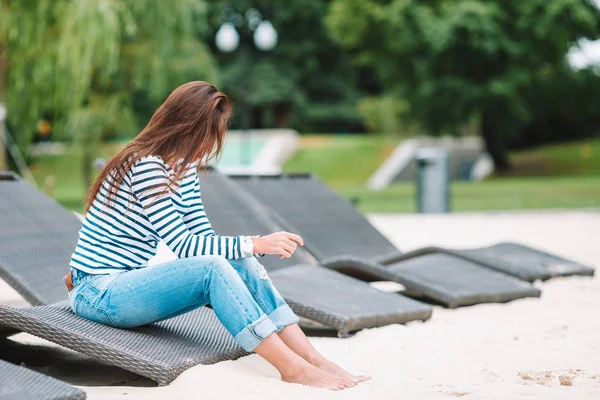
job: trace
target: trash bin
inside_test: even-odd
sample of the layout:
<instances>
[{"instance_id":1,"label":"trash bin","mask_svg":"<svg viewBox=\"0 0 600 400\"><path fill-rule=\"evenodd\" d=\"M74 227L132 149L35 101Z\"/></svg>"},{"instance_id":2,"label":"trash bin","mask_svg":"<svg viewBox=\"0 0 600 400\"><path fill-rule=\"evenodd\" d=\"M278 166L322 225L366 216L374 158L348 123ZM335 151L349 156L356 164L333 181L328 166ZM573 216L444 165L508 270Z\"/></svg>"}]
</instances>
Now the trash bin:
<instances>
[{"instance_id":1,"label":"trash bin","mask_svg":"<svg viewBox=\"0 0 600 400\"><path fill-rule=\"evenodd\" d=\"M419 213L446 213L450 211L450 204L448 151L443 148L426 147L418 149L415 156L416 164L416 170L415 175L417 191L417 208Z\"/></svg>"}]
</instances>

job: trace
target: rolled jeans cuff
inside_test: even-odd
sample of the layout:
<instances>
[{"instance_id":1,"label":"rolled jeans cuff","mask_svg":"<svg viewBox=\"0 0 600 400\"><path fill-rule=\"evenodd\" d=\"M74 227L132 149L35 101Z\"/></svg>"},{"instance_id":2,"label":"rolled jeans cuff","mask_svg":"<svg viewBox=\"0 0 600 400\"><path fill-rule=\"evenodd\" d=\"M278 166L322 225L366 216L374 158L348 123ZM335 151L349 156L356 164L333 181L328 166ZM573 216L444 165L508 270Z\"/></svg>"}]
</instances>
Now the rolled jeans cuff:
<instances>
[{"instance_id":1,"label":"rolled jeans cuff","mask_svg":"<svg viewBox=\"0 0 600 400\"><path fill-rule=\"evenodd\" d=\"M277 330L277 328L273 322L269 319L267 315L263 315L256 321L246 327L234 337L236 341L242 348L248 352L252 352L264 339Z\"/></svg>"},{"instance_id":2,"label":"rolled jeans cuff","mask_svg":"<svg viewBox=\"0 0 600 400\"><path fill-rule=\"evenodd\" d=\"M264 315L254 322L246 327L234 337L236 341L242 348L248 352L253 352L256 347L266 338L271 334L275 332L278 332L286 326L298 322L299 319L287 305L284 305L279 307L271 313L267 315Z\"/></svg>"},{"instance_id":3,"label":"rolled jeans cuff","mask_svg":"<svg viewBox=\"0 0 600 400\"><path fill-rule=\"evenodd\" d=\"M269 315L269 319L275 324L277 328L276 332L280 331L285 327L292 324L299 322L299 319L287 304L284 304L273 311Z\"/></svg>"}]
</instances>

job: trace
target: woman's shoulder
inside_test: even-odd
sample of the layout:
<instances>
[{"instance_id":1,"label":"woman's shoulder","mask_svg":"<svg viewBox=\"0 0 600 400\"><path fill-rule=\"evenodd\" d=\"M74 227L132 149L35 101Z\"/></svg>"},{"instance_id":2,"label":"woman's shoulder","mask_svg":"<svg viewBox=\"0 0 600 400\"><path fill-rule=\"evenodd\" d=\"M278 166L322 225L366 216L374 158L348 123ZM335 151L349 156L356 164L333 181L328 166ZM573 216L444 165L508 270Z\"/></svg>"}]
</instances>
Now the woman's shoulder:
<instances>
[{"instance_id":1,"label":"woman's shoulder","mask_svg":"<svg viewBox=\"0 0 600 400\"><path fill-rule=\"evenodd\" d=\"M135 160L129 169L128 175L129 175L133 184L133 182L142 178L147 179L154 177L168 176L170 173L170 169L168 166L160 156L148 155L149 156L135 157Z\"/></svg>"},{"instance_id":2,"label":"woman's shoulder","mask_svg":"<svg viewBox=\"0 0 600 400\"><path fill-rule=\"evenodd\" d=\"M176 170L172 169L170 165L163 160L160 156L154 155L150 155L137 158L131 168L131 171L134 176L146 173L152 171L158 172L161 169L167 176L172 176L182 168L185 170L184 174L186 177L191 176L191 172L197 173L197 162L190 162L183 164L183 159L179 160L176 166Z\"/></svg>"},{"instance_id":3,"label":"woman's shoulder","mask_svg":"<svg viewBox=\"0 0 600 400\"><path fill-rule=\"evenodd\" d=\"M159 156L157 155L149 155L137 158L134 165L137 165L141 163L150 163L159 164L165 166L167 166L166 162Z\"/></svg>"},{"instance_id":4,"label":"woman's shoulder","mask_svg":"<svg viewBox=\"0 0 600 400\"><path fill-rule=\"evenodd\" d=\"M155 168L158 167L166 171L170 171L170 167L164 161L160 156L152 155L145 156L136 158L131 167L134 172L141 169Z\"/></svg>"}]
</instances>

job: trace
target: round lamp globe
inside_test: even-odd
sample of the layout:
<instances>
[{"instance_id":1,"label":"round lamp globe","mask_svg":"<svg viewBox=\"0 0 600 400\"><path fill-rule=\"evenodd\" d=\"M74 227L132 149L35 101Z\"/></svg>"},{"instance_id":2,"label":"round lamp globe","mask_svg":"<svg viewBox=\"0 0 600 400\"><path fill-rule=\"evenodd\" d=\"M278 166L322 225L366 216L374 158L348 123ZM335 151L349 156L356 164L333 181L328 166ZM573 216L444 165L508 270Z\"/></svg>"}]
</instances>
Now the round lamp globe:
<instances>
[{"instance_id":1,"label":"round lamp globe","mask_svg":"<svg viewBox=\"0 0 600 400\"><path fill-rule=\"evenodd\" d=\"M239 38L239 34L232 23L226 22L221 25L215 36L215 41L217 48L221 51L225 53L229 53L235 51L238 47L240 36Z\"/></svg>"},{"instance_id":2,"label":"round lamp globe","mask_svg":"<svg viewBox=\"0 0 600 400\"><path fill-rule=\"evenodd\" d=\"M254 33L254 42L256 46L259 50L265 51L269 51L273 49L277 44L278 36L277 32L269 21L263 21L256 29Z\"/></svg>"}]
</instances>

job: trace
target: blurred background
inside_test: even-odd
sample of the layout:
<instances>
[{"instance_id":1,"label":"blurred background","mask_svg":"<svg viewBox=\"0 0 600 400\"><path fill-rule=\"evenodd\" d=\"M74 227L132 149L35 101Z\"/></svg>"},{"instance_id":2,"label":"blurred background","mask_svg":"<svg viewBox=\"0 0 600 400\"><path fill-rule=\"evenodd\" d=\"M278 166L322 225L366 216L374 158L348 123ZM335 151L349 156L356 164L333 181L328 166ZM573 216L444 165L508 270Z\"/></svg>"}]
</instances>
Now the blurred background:
<instances>
[{"instance_id":1,"label":"blurred background","mask_svg":"<svg viewBox=\"0 0 600 400\"><path fill-rule=\"evenodd\" d=\"M208 80L234 99L234 110L228 142L218 167L232 174L311 171L365 212L419 212L418 198L427 195L427 182L433 182L431 197L442 196L443 210L461 211L600 207L600 43L600 0L287 0L211 0L0 0L0 169L14 169L72 210L82 211L86 192L102 164L140 131L155 110L175 87L190 80Z\"/></svg>"}]
</instances>

